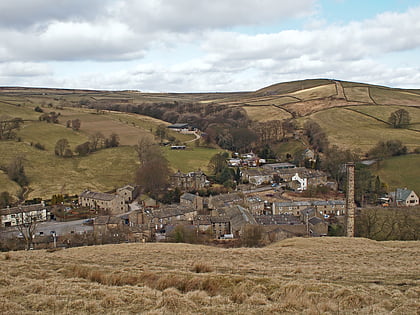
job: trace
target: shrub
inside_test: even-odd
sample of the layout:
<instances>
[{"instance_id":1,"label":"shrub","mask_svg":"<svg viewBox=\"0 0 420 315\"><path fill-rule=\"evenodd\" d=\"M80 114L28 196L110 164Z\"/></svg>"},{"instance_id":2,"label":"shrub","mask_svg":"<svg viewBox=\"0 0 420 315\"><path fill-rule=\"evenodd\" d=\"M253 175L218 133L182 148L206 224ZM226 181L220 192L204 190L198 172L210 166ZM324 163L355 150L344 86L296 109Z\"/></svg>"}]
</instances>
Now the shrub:
<instances>
[{"instance_id":1,"label":"shrub","mask_svg":"<svg viewBox=\"0 0 420 315\"><path fill-rule=\"evenodd\" d=\"M44 150L43 151L45 150L45 146L39 143L39 142L35 144L34 143L34 147L40 150Z\"/></svg>"},{"instance_id":2,"label":"shrub","mask_svg":"<svg viewBox=\"0 0 420 315\"><path fill-rule=\"evenodd\" d=\"M194 265L191 270L192 271L196 273L203 273L212 272L213 270L213 268L205 263L203 262L199 262L195 264Z\"/></svg>"}]
</instances>

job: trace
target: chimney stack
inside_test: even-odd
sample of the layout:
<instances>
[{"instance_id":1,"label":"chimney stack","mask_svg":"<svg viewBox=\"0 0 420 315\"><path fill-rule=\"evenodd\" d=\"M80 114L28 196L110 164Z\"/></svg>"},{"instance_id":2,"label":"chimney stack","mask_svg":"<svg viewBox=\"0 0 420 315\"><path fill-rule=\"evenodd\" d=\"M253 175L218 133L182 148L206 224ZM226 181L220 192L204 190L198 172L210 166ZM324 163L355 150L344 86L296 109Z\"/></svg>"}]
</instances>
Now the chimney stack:
<instances>
[{"instance_id":1,"label":"chimney stack","mask_svg":"<svg viewBox=\"0 0 420 315\"><path fill-rule=\"evenodd\" d=\"M355 165L352 161L346 164L347 178L346 202L346 233L347 237L354 237L355 216L354 187L354 175Z\"/></svg>"}]
</instances>

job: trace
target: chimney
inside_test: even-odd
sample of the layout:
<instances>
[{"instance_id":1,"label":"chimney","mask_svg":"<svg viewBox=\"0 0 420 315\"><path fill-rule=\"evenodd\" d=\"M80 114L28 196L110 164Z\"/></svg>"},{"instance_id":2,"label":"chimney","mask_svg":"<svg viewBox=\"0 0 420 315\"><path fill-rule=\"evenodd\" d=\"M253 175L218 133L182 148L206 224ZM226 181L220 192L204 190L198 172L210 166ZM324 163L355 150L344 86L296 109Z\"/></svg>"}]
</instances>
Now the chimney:
<instances>
[{"instance_id":1,"label":"chimney","mask_svg":"<svg viewBox=\"0 0 420 315\"><path fill-rule=\"evenodd\" d=\"M354 237L355 215L354 189L354 175L355 165L352 161L346 164L347 178L346 202L346 233L347 237Z\"/></svg>"}]
</instances>

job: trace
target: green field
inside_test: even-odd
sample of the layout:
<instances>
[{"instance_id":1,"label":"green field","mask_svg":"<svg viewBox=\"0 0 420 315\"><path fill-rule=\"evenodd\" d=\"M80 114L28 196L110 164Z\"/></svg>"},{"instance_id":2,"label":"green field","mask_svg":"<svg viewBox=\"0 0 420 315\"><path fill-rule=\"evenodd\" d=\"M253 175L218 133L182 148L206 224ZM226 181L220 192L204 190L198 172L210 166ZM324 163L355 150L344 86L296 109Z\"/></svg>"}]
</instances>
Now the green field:
<instances>
[{"instance_id":1,"label":"green field","mask_svg":"<svg viewBox=\"0 0 420 315\"><path fill-rule=\"evenodd\" d=\"M222 150L210 148L196 147L192 144L185 150L172 150L169 148L165 148L164 152L170 164L173 171L189 172L194 171L200 169L205 172L208 171L208 163L212 156L220 152L224 152Z\"/></svg>"},{"instance_id":2,"label":"green field","mask_svg":"<svg viewBox=\"0 0 420 315\"><path fill-rule=\"evenodd\" d=\"M410 152L420 146L420 138L419 133L411 130L403 129L396 129L392 128L387 124L365 115L343 108L334 108L318 112L310 116L310 118L320 124L327 135L331 145L337 145L344 149L348 149L361 154L365 153L380 141L395 140L400 140L407 146ZM375 107L373 104L371 108Z\"/></svg>"},{"instance_id":3,"label":"green field","mask_svg":"<svg viewBox=\"0 0 420 315\"><path fill-rule=\"evenodd\" d=\"M7 142L4 141L0 143L0 150L2 157L2 163L8 165L15 156L20 155L25 157L25 172L30 182L29 186L30 190L26 198L43 197L51 197L52 194L60 193L67 194L78 194L87 188L102 191L108 191L133 181L134 179L134 173L137 166L137 156L133 147L126 146L98 151L86 157L81 157L63 158L55 156L51 151L43 151L36 149L25 143ZM3 175L0 179L0 187L7 186L10 181L3 182L5 179Z\"/></svg>"},{"instance_id":4,"label":"green field","mask_svg":"<svg viewBox=\"0 0 420 315\"><path fill-rule=\"evenodd\" d=\"M57 193L72 194L77 194L87 188L98 191L108 191L134 181L138 161L134 146L138 140L154 131L159 124L169 124L153 118L139 115L106 111L98 113L97 111L79 108L48 109L44 107L45 111L56 111L61 113L59 124L46 123L38 120L41 113L35 112L33 103L43 103L33 100L29 105L15 106L0 102L0 116L20 117L26 120L17 134L21 141L0 141L1 166L6 167L14 157L21 156L25 158L24 162L25 172L29 180L29 190L25 197L28 199L36 197L48 198ZM107 137L112 133L117 133L120 139L121 146L117 148L104 149L84 157L63 158L55 156L54 149L57 140L64 138L69 141L70 149L74 151L76 146L89 140L90 135L100 132ZM172 159L176 163L173 169L181 169L192 170L208 164L207 157L212 155L208 149L196 149L189 154L197 157L189 158L187 165L176 158ZM7 174L0 172L0 192L7 191L16 197L20 189L18 185L8 179ZM65 127L66 121L78 118L81 122L81 129L77 131ZM194 139L194 135L184 135L173 132L169 134L177 138L181 143ZM45 150L36 149L33 145L38 143L44 146Z\"/></svg>"},{"instance_id":5,"label":"green field","mask_svg":"<svg viewBox=\"0 0 420 315\"><path fill-rule=\"evenodd\" d=\"M373 170L376 174L380 176L381 180L387 184L390 191L399 188L406 188L414 190L418 194L420 194L420 154L412 154L403 156L393 157L380 162L379 170Z\"/></svg>"},{"instance_id":6,"label":"green field","mask_svg":"<svg viewBox=\"0 0 420 315\"><path fill-rule=\"evenodd\" d=\"M281 160L285 160L287 154L291 154L293 158L294 157L303 153L303 152L307 147L300 141L294 140L290 140L286 142L282 142L274 146L273 145L273 150L278 156Z\"/></svg>"},{"instance_id":7,"label":"green field","mask_svg":"<svg viewBox=\"0 0 420 315\"><path fill-rule=\"evenodd\" d=\"M416 107L403 106L377 105L370 105L366 106L357 106L351 107L351 109L374 117L387 123L392 112L402 109L406 110L410 116L410 124L409 129L415 129L420 130L420 108Z\"/></svg>"},{"instance_id":8,"label":"green field","mask_svg":"<svg viewBox=\"0 0 420 315\"><path fill-rule=\"evenodd\" d=\"M264 122L262 121L277 120L282 120L286 119L291 118L291 114L284 110L275 106L265 106L259 105L261 106L244 106L244 108L250 118L251 119L257 121Z\"/></svg>"}]
</instances>

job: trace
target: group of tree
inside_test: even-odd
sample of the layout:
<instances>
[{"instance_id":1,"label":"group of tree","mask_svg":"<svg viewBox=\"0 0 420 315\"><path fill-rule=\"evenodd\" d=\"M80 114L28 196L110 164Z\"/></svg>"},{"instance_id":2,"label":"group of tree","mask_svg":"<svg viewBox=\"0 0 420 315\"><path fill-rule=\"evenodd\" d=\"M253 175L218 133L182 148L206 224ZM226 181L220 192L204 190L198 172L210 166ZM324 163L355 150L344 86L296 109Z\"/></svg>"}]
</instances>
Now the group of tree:
<instances>
[{"instance_id":1,"label":"group of tree","mask_svg":"<svg viewBox=\"0 0 420 315\"><path fill-rule=\"evenodd\" d=\"M372 173L369 167L358 162L355 167L355 201L358 206L365 206L368 204L377 204L379 198L385 194L387 190L386 183L382 182L379 176L372 174Z\"/></svg>"},{"instance_id":2,"label":"group of tree","mask_svg":"<svg viewBox=\"0 0 420 315\"><path fill-rule=\"evenodd\" d=\"M13 118L6 115L4 115L0 117L0 140L8 140L16 138L16 131L18 131L23 123L23 120L20 118Z\"/></svg>"},{"instance_id":3,"label":"group of tree","mask_svg":"<svg viewBox=\"0 0 420 315\"><path fill-rule=\"evenodd\" d=\"M319 152L324 152L328 149L329 145L328 139L326 134L325 133L317 122L310 120L308 120L304 125L304 130L309 142L314 149Z\"/></svg>"},{"instance_id":4,"label":"group of tree","mask_svg":"<svg viewBox=\"0 0 420 315\"><path fill-rule=\"evenodd\" d=\"M216 154L210 159L208 167L210 170L211 174L210 178L216 183L222 184L225 188L234 188L241 178L241 174L239 168L235 169L229 167L227 163L227 159L229 158L229 154L226 152L222 152Z\"/></svg>"},{"instance_id":5,"label":"group of tree","mask_svg":"<svg viewBox=\"0 0 420 315\"><path fill-rule=\"evenodd\" d=\"M356 217L356 236L369 238L376 240L420 240L420 218L418 214L419 209L412 207L400 207L398 208L363 208Z\"/></svg>"},{"instance_id":6,"label":"group of tree","mask_svg":"<svg viewBox=\"0 0 420 315\"><path fill-rule=\"evenodd\" d=\"M410 123L411 118L410 117L409 112L404 109L400 109L391 113L390 118L389 116L388 121L393 128L408 128Z\"/></svg>"},{"instance_id":7,"label":"group of tree","mask_svg":"<svg viewBox=\"0 0 420 315\"><path fill-rule=\"evenodd\" d=\"M112 133L107 139L102 133L98 132L89 137L89 141L83 143L75 147L75 152L80 156L85 156L100 149L118 147L119 145L119 137L116 133Z\"/></svg>"},{"instance_id":8,"label":"group of tree","mask_svg":"<svg viewBox=\"0 0 420 315\"><path fill-rule=\"evenodd\" d=\"M73 120L67 120L66 125L67 128L72 128L73 131L77 131L79 130L81 126L81 122L80 119L75 119Z\"/></svg>"},{"instance_id":9,"label":"group of tree","mask_svg":"<svg viewBox=\"0 0 420 315\"><path fill-rule=\"evenodd\" d=\"M408 149L403 144L400 140L389 140L385 142L384 141L380 141L368 152L368 156L372 158L382 159L388 157L402 155L407 154Z\"/></svg>"},{"instance_id":10,"label":"group of tree","mask_svg":"<svg viewBox=\"0 0 420 315\"><path fill-rule=\"evenodd\" d=\"M73 153L71 149L68 141L66 138L62 138L57 141L54 149L55 155L62 157L72 157L73 155Z\"/></svg>"},{"instance_id":11,"label":"group of tree","mask_svg":"<svg viewBox=\"0 0 420 315\"><path fill-rule=\"evenodd\" d=\"M341 150L338 146L334 145L331 147L327 147L320 165L321 170L327 172L338 184L340 189L344 189L345 187L346 172L345 171L345 164L349 162L355 162L359 160L358 155L349 150Z\"/></svg>"},{"instance_id":12,"label":"group of tree","mask_svg":"<svg viewBox=\"0 0 420 315\"><path fill-rule=\"evenodd\" d=\"M59 118L61 115L61 113L51 112L49 113L45 113L40 116L39 115L39 120L42 121L46 121L48 123L59 123Z\"/></svg>"},{"instance_id":13,"label":"group of tree","mask_svg":"<svg viewBox=\"0 0 420 315\"><path fill-rule=\"evenodd\" d=\"M287 134L292 132L296 129L296 125L292 119L287 119L283 120L272 120L261 122L251 122L251 129L254 131L258 138L258 142L263 145L267 145L268 143L272 143L284 140L287 136Z\"/></svg>"},{"instance_id":14,"label":"group of tree","mask_svg":"<svg viewBox=\"0 0 420 315\"><path fill-rule=\"evenodd\" d=\"M166 188L168 187L170 170L169 163L163 154L159 146L154 141L152 137L146 136L140 139L136 148L140 164L140 165L136 173L136 183L141 187L145 193L148 193L158 199L160 194L164 193Z\"/></svg>"},{"instance_id":15,"label":"group of tree","mask_svg":"<svg viewBox=\"0 0 420 315\"><path fill-rule=\"evenodd\" d=\"M0 193L0 209L2 209L12 205L13 201L13 197L11 196L9 192L5 191L4 191Z\"/></svg>"},{"instance_id":16,"label":"group of tree","mask_svg":"<svg viewBox=\"0 0 420 315\"><path fill-rule=\"evenodd\" d=\"M102 133L98 132L90 136L90 140L76 146L74 152L81 156L85 156L91 153L101 149L107 148L118 147L119 145L119 139L118 134L112 133L107 139ZM62 157L73 157L73 152L70 148L69 142L66 138L62 138L57 141L54 149L55 155Z\"/></svg>"},{"instance_id":17,"label":"group of tree","mask_svg":"<svg viewBox=\"0 0 420 315\"><path fill-rule=\"evenodd\" d=\"M12 159L7 168L7 174L10 180L16 182L19 186L24 187L28 185L29 181L26 175L24 166L24 162L25 158L22 156L17 156Z\"/></svg>"}]
</instances>

